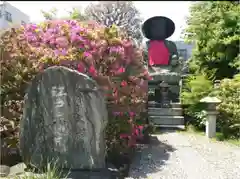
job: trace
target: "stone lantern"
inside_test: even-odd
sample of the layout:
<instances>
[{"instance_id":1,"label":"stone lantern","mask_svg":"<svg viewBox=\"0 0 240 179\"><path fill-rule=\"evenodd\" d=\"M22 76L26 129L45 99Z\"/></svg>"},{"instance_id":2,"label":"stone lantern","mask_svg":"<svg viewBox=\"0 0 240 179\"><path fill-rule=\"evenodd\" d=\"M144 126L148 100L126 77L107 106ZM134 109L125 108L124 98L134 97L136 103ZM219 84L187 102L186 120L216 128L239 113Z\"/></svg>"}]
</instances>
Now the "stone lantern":
<instances>
[{"instance_id":1,"label":"stone lantern","mask_svg":"<svg viewBox=\"0 0 240 179\"><path fill-rule=\"evenodd\" d=\"M209 138L215 137L216 133L216 120L218 112L216 108L219 103L220 105L221 101L221 100L215 97L206 97L202 99L201 98L200 102L205 103L206 103L207 107L206 111L207 111L206 129L206 136Z\"/></svg>"}]
</instances>

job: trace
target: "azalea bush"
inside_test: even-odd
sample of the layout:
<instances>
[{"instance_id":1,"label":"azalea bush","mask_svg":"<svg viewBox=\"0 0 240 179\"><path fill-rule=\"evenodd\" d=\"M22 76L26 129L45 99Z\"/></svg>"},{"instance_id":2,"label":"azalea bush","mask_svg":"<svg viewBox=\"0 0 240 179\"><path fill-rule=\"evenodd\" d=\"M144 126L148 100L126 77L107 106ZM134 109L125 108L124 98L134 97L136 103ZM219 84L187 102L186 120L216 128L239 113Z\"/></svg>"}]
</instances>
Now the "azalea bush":
<instances>
[{"instance_id":1,"label":"azalea bush","mask_svg":"<svg viewBox=\"0 0 240 179\"><path fill-rule=\"evenodd\" d=\"M50 66L58 65L77 70L90 76L97 82L105 93L109 109L109 124L107 128L107 142L108 146L121 143L121 134L127 135L127 147L134 145L134 130L138 127L137 123L141 119L140 112L143 112L146 106L148 73L143 64L142 50L134 46L133 43L123 32L121 33L115 25L110 28L99 25L94 22L80 22L76 20L56 20L54 21L47 21L37 25L33 24L28 24L19 28L13 28L3 33L0 40L1 54L1 64L2 68L1 73L1 108L2 112L1 121L1 138L12 138L13 140L18 139L18 131L19 121L22 115L22 104L25 90L33 77L39 72ZM126 113L125 117L118 117L115 112L124 112ZM12 129L8 130L6 125L11 125ZM113 133L109 133L109 131L120 131Z\"/></svg>"}]
</instances>

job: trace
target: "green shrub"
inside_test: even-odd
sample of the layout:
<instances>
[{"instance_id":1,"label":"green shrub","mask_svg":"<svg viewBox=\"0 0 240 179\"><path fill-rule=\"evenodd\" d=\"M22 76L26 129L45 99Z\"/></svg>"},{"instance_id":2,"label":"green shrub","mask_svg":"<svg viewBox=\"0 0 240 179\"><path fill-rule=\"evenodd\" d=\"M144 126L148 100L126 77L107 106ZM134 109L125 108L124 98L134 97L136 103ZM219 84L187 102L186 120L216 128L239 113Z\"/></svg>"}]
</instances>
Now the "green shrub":
<instances>
[{"instance_id":1,"label":"green shrub","mask_svg":"<svg viewBox=\"0 0 240 179\"><path fill-rule=\"evenodd\" d=\"M187 122L198 128L203 128L205 124L206 114L205 110L204 112L205 105L200 103L201 99L206 96L212 91L213 87L213 83L204 76L199 75L197 76L189 76L185 81L181 95L181 99L183 104L188 106L185 109L185 114L191 117L193 119Z\"/></svg>"},{"instance_id":2,"label":"green shrub","mask_svg":"<svg viewBox=\"0 0 240 179\"><path fill-rule=\"evenodd\" d=\"M232 79L223 79L220 84L220 85L212 94L216 95L218 98L222 100L222 102L218 107L218 109L220 113L218 118L217 121L218 128L220 128L222 133L223 133L224 137L229 138L240 138L240 74L238 74Z\"/></svg>"},{"instance_id":3,"label":"green shrub","mask_svg":"<svg viewBox=\"0 0 240 179\"><path fill-rule=\"evenodd\" d=\"M222 102L218 106L219 115L217 119L217 128L222 134L224 138L240 138L240 74L235 75L233 79L225 79L221 80L219 85L217 88L213 88L213 83L209 80L202 76L192 76L188 77L184 86L181 96L183 104L187 105L186 110L185 108L185 113L192 118L187 125L191 124L198 129L202 129L205 127L206 115L206 106L198 101L202 98L208 96L215 96L219 98Z\"/></svg>"}]
</instances>

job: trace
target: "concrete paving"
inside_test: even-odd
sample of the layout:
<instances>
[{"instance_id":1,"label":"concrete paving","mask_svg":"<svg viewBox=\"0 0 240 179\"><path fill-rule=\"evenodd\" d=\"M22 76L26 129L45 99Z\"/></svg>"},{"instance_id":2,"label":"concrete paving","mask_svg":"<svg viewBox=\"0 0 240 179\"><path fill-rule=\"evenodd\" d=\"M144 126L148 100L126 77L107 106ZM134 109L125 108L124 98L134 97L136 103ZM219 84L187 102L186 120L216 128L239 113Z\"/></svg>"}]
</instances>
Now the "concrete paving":
<instances>
[{"instance_id":1,"label":"concrete paving","mask_svg":"<svg viewBox=\"0 0 240 179\"><path fill-rule=\"evenodd\" d=\"M142 145L140 149L137 153L130 169L130 177L136 179L142 179L146 178L150 179L240 179L240 147L228 145L224 143L212 141L203 136L198 135L184 134L173 131L167 131L159 135L152 135L151 145Z\"/></svg>"}]
</instances>

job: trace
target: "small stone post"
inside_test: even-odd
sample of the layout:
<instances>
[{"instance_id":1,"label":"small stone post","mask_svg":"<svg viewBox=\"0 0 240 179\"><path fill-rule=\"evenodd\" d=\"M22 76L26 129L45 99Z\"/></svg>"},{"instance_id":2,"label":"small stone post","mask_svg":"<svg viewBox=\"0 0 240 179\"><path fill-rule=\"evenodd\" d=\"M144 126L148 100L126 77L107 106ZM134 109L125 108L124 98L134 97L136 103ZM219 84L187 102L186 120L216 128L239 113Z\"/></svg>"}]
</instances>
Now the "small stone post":
<instances>
[{"instance_id":1,"label":"small stone post","mask_svg":"<svg viewBox=\"0 0 240 179\"><path fill-rule=\"evenodd\" d=\"M214 88L216 89L220 86L220 82L222 81L218 80L215 80L214 83Z\"/></svg>"},{"instance_id":2,"label":"small stone post","mask_svg":"<svg viewBox=\"0 0 240 179\"><path fill-rule=\"evenodd\" d=\"M163 81L163 82L160 83L159 88L160 86L161 100L161 105L164 109L166 106L166 108L170 106L169 91L169 87L168 83L167 83Z\"/></svg>"},{"instance_id":3,"label":"small stone post","mask_svg":"<svg viewBox=\"0 0 240 179\"><path fill-rule=\"evenodd\" d=\"M221 102L218 98L214 97L206 97L202 99L199 101L207 104L207 113L206 130L206 135L208 138L212 138L215 137L216 133L216 120L218 112L216 109L216 106Z\"/></svg>"}]
</instances>

